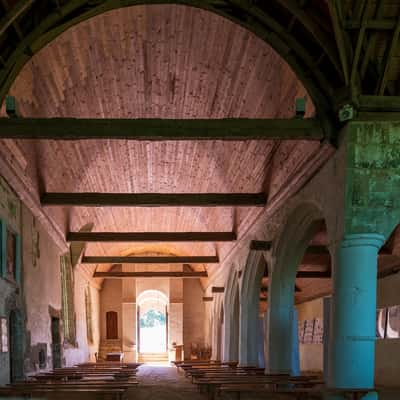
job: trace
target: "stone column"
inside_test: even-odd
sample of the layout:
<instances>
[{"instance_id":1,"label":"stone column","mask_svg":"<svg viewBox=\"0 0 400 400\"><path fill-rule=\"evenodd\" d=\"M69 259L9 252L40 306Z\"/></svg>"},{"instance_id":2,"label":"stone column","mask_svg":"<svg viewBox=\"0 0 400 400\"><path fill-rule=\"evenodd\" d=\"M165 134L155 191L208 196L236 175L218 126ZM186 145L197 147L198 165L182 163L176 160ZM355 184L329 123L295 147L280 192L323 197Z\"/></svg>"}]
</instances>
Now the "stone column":
<instances>
[{"instance_id":1,"label":"stone column","mask_svg":"<svg viewBox=\"0 0 400 400\"><path fill-rule=\"evenodd\" d=\"M280 299L273 299L273 292L271 291L270 296L268 330L268 360L266 372L270 374L289 374L294 376L299 374L299 350L298 333L297 312L294 307L294 301L293 296L288 295L287 304L281 304Z\"/></svg>"},{"instance_id":2,"label":"stone column","mask_svg":"<svg viewBox=\"0 0 400 400\"><path fill-rule=\"evenodd\" d=\"M239 366L258 366L259 354L259 314L258 301L254 301L254 299L247 299L243 296L240 303L240 314L239 337Z\"/></svg>"},{"instance_id":3,"label":"stone column","mask_svg":"<svg viewBox=\"0 0 400 400\"><path fill-rule=\"evenodd\" d=\"M357 388L368 389L374 387L375 330L376 318L377 254L384 241L384 237L379 234L347 234L339 245L335 255L335 266L333 279L334 293L332 300L331 329L330 333L329 356L328 386L332 388ZM377 399L377 394L372 392L364 398Z\"/></svg>"}]
</instances>

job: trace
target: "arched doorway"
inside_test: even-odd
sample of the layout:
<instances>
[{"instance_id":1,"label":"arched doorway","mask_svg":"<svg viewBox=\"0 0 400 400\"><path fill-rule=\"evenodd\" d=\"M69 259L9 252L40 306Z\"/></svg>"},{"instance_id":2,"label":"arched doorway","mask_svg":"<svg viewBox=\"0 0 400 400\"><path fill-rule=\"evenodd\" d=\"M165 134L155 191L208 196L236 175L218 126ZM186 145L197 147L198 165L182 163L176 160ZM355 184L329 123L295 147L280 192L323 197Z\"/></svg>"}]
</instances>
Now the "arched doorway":
<instances>
[{"instance_id":1,"label":"arched doorway","mask_svg":"<svg viewBox=\"0 0 400 400\"><path fill-rule=\"evenodd\" d=\"M11 310L9 317L9 326L10 358L10 381L14 382L23 378L24 374L24 370L23 366L24 362L23 357L23 322L21 312L18 310Z\"/></svg>"},{"instance_id":2,"label":"arched doorway","mask_svg":"<svg viewBox=\"0 0 400 400\"><path fill-rule=\"evenodd\" d=\"M163 354L167 355L168 347L168 299L166 295L159 291L155 290L146 290L138 296L137 304L137 310L138 342L138 347L139 357L149 358L150 354L160 355Z\"/></svg>"}]
</instances>

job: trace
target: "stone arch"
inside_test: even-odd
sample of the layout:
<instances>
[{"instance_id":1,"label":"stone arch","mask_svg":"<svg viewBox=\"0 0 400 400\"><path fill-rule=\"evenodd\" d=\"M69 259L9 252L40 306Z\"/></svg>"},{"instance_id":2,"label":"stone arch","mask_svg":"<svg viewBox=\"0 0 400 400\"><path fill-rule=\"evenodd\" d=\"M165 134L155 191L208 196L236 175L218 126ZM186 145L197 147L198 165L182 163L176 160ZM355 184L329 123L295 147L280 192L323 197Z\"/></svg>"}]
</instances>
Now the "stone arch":
<instances>
[{"instance_id":1,"label":"stone arch","mask_svg":"<svg viewBox=\"0 0 400 400\"><path fill-rule=\"evenodd\" d=\"M309 202L298 205L289 215L272 254L272 270L269 291L268 334L268 373L287 373L294 374L298 372L298 352L294 345L297 341L297 323L294 327L294 293L297 268L303 256L310 241L316 233L324 217L322 211L314 203Z\"/></svg>"},{"instance_id":2,"label":"stone arch","mask_svg":"<svg viewBox=\"0 0 400 400\"><path fill-rule=\"evenodd\" d=\"M262 252L251 250L247 258L240 284L240 312L239 335L239 364L245 366L259 366L259 353L263 351L260 347L260 340L259 304L259 300L261 285L261 281L265 268L266 263Z\"/></svg>"},{"instance_id":3,"label":"stone arch","mask_svg":"<svg viewBox=\"0 0 400 400\"><path fill-rule=\"evenodd\" d=\"M239 337L239 292L238 273L234 265L232 265L230 273L228 277L224 294L224 327L223 338L224 342L223 351L223 362L238 361Z\"/></svg>"}]
</instances>

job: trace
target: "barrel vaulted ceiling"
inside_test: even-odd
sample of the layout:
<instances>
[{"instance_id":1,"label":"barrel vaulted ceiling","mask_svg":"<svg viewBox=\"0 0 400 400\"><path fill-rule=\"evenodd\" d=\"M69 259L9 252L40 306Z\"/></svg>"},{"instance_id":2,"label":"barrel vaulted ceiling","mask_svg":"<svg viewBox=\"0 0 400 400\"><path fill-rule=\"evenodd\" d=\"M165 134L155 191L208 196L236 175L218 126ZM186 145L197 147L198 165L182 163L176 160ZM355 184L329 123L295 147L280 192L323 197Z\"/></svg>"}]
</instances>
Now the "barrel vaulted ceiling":
<instances>
[{"instance_id":1,"label":"barrel vaulted ceiling","mask_svg":"<svg viewBox=\"0 0 400 400\"><path fill-rule=\"evenodd\" d=\"M211 118L242 117L251 118L294 117L295 98L307 96L305 89L285 62L270 46L245 29L211 12L185 6L167 5L131 7L107 12L72 27L40 51L27 63L11 87L10 94L16 97L20 114L26 117L156 118ZM321 147L318 142L291 141L287 142L259 141L229 142L215 141L147 142L116 140L91 141L16 141L23 165L38 194L42 192L191 193L265 192L271 197L290 182L292 175ZM94 222L94 231L164 231L237 231L240 237L254 221L260 209L243 208L57 208L49 207L46 211L63 232L76 231L89 222ZM219 255L221 262L235 243L168 243L162 244L88 243L86 255L121 255L151 253L186 255ZM314 112L312 101L308 99L308 117ZM209 266L209 273L219 266Z\"/></svg>"}]
</instances>

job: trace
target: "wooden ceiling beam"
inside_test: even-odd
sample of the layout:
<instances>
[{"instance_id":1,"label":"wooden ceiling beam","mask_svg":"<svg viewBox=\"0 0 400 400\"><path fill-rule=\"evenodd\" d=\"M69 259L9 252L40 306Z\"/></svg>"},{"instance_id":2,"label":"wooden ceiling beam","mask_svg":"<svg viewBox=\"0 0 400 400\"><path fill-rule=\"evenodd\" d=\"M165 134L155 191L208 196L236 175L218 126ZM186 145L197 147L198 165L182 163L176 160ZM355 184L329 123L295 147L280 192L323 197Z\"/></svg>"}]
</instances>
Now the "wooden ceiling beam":
<instances>
[{"instance_id":1,"label":"wooden ceiling beam","mask_svg":"<svg viewBox=\"0 0 400 400\"><path fill-rule=\"evenodd\" d=\"M192 264L214 264L219 262L218 256L85 256L81 259L83 264L152 264L185 264L183 263Z\"/></svg>"},{"instance_id":2,"label":"wooden ceiling beam","mask_svg":"<svg viewBox=\"0 0 400 400\"><path fill-rule=\"evenodd\" d=\"M213 286L211 289L211 293L224 293L224 287L219 287Z\"/></svg>"},{"instance_id":3,"label":"wooden ceiling beam","mask_svg":"<svg viewBox=\"0 0 400 400\"><path fill-rule=\"evenodd\" d=\"M0 138L21 139L40 139L63 140L98 139L151 140L157 141L164 140L312 140L319 141L324 138L324 133L320 123L317 119L310 118L304 119L172 119L85 119L63 118L20 118L16 119L0 118Z\"/></svg>"},{"instance_id":4,"label":"wooden ceiling beam","mask_svg":"<svg viewBox=\"0 0 400 400\"><path fill-rule=\"evenodd\" d=\"M331 271L303 271L299 270L301 271L297 271L296 278L297 279L330 279L332 276ZM268 278L268 272L266 276L265 274L264 277Z\"/></svg>"},{"instance_id":5,"label":"wooden ceiling beam","mask_svg":"<svg viewBox=\"0 0 400 400\"><path fill-rule=\"evenodd\" d=\"M234 241L238 238L235 232L69 232L66 238L68 242L229 242Z\"/></svg>"},{"instance_id":6,"label":"wooden ceiling beam","mask_svg":"<svg viewBox=\"0 0 400 400\"><path fill-rule=\"evenodd\" d=\"M208 277L207 271L192 272L170 271L164 272L156 271L134 272L108 271L110 272L95 272L93 275L94 278L115 278L119 279L126 278L181 278L185 279L192 278L201 278Z\"/></svg>"},{"instance_id":7,"label":"wooden ceiling beam","mask_svg":"<svg viewBox=\"0 0 400 400\"><path fill-rule=\"evenodd\" d=\"M265 241L253 240L250 243L250 250L261 251L266 251L270 250L272 246L272 242L268 241Z\"/></svg>"},{"instance_id":8,"label":"wooden ceiling beam","mask_svg":"<svg viewBox=\"0 0 400 400\"><path fill-rule=\"evenodd\" d=\"M14 24L19 17L32 5L35 0L19 0L13 8L9 10L6 14L0 21L0 36L7 30L9 26ZM17 24L17 28L16 29L19 36L21 39L21 33ZM3 0L3 4L5 3Z\"/></svg>"},{"instance_id":9,"label":"wooden ceiling beam","mask_svg":"<svg viewBox=\"0 0 400 400\"><path fill-rule=\"evenodd\" d=\"M41 198L41 202L42 206L73 206L96 207L178 207L210 207L227 206L231 207L242 206L255 206L262 207L266 205L267 199L265 193L186 193L170 194L143 193L139 194L129 193L45 193Z\"/></svg>"}]
</instances>

